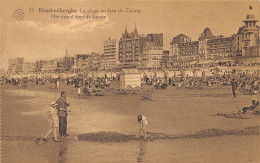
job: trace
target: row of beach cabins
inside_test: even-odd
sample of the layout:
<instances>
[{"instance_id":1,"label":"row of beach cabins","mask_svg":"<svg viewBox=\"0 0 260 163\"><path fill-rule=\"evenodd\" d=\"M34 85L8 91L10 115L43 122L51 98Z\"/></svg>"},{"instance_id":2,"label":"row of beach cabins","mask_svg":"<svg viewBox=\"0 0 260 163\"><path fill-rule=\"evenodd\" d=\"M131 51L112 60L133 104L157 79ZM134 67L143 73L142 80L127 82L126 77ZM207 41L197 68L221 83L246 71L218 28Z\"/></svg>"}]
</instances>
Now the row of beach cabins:
<instances>
[{"instance_id":1,"label":"row of beach cabins","mask_svg":"<svg viewBox=\"0 0 260 163\"><path fill-rule=\"evenodd\" d=\"M127 69L123 69L119 72L103 71L91 71L83 73L84 72L78 73L38 73L18 74L6 76L6 77L11 78L25 78L23 77L30 78L56 78L65 79L79 76L83 76L87 78L103 78L107 77L108 78L119 77L120 75L129 74L135 74L139 75L142 80L146 75L146 77L161 78L168 77L166 78L177 77L203 77L218 76L236 74L241 74L250 76L255 75L257 76L260 75L260 68L256 67L250 67L238 68L226 67L228 68L222 67L215 67L211 69L195 69L173 70L167 70L163 71L153 70L147 70Z\"/></svg>"},{"instance_id":2,"label":"row of beach cabins","mask_svg":"<svg viewBox=\"0 0 260 163\"><path fill-rule=\"evenodd\" d=\"M210 69L196 69L174 70L167 70L163 71L151 70L126 69L122 69L120 72L98 71L91 71L84 73L61 73L57 74L53 73L28 74L23 74L6 76L9 78L29 78L34 79L38 78L39 79L43 78L48 79L55 79L60 78L60 80L65 80L69 78L76 78L78 77L91 78L94 80L98 78L113 78L120 79L120 88L123 89L127 88L129 86L133 87L141 86L141 82L145 77L157 79L155 78L161 78L192 77L207 77L216 76L233 75L260 76L260 68L256 67L215 67Z\"/></svg>"}]
</instances>

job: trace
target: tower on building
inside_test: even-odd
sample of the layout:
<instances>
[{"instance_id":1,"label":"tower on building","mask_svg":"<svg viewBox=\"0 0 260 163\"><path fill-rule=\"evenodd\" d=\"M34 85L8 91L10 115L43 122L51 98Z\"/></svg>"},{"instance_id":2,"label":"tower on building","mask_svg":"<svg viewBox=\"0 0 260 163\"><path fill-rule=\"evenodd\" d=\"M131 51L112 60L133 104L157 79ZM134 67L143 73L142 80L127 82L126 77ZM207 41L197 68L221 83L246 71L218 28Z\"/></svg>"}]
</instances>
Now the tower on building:
<instances>
[{"instance_id":1,"label":"tower on building","mask_svg":"<svg viewBox=\"0 0 260 163\"><path fill-rule=\"evenodd\" d=\"M250 11L250 14L247 14L246 18L247 19L243 21L245 24L244 28L242 30L242 42L243 46L242 55L244 57L259 56L259 26L258 26L255 24L259 21L255 18L255 14L254 14ZM251 10L253 9L249 9Z\"/></svg>"}]
</instances>

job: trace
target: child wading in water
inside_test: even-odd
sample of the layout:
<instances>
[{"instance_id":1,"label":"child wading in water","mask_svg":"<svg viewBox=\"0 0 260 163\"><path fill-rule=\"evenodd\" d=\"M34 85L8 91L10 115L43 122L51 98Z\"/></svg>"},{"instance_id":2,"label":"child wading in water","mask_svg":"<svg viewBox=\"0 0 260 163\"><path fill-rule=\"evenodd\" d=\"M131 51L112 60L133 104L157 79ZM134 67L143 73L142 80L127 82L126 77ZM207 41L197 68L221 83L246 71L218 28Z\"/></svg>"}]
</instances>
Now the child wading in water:
<instances>
[{"instance_id":1,"label":"child wading in water","mask_svg":"<svg viewBox=\"0 0 260 163\"><path fill-rule=\"evenodd\" d=\"M57 103L53 101L50 106L49 111L49 121L50 125L47 129L41 136L41 137L36 139L35 141L36 143L40 141L40 140L45 141L47 142L47 138L52 131L53 131L54 135L54 142L60 142L60 140L58 140L57 136L59 121L57 113L57 108L56 110Z\"/></svg>"},{"instance_id":2,"label":"child wading in water","mask_svg":"<svg viewBox=\"0 0 260 163\"><path fill-rule=\"evenodd\" d=\"M139 130L139 139L141 135L141 130L143 132L144 136L145 139L146 137L146 126L148 123L148 122L147 118L143 115L138 115L138 117L137 118L141 128Z\"/></svg>"}]
</instances>

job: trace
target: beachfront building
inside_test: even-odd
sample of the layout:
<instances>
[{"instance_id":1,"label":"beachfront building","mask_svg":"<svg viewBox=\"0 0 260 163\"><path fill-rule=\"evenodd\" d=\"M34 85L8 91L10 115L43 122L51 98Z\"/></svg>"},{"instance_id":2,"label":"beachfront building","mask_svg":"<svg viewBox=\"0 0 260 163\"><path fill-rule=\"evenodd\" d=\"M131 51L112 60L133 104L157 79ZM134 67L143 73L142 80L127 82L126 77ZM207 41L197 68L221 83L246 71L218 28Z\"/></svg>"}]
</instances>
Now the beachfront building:
<instances>
[{"instance_id":1,"label":"beachfront building","mask_svg":"<svg viewBox=\"0 0 260 163\"><path fill-rule=\"evenodd\" d=\"M179 35L173 38L170 44L170 51L171 49L169 56L168 65L171 65L172 68L176 68L180 67L179 62L180 58L179 60L178 45L181 42L189 42L192 40L189 37L183 34L179 34Z\"/></svg>"},{"instance_id":2,"label":"beachfront building","mask_svg":"<svg viewBox=\"0 0 260 163\"><path fill-rule=\"evenodd\" d=\"M119 67L124 68L151 68L160 69L161 60L163 53L162 47L163 45L163 35L162 33L158 34L150 33L152 34L143 35L139 35L138 32L137 28L135 27L134 31L130 33L129 33L126 28L125 31L119 41L119 53L118 57L119 63Z\"/></svg>"},{"instance_id":3,"label":"beachfront building","mask_svg":"<svg viewBox=\"0 0 260 163\"><path fill-rule=\"evenodd\" d=\"M242 57L243 46L243 42L241 41L243 41L242 36L243 35L242 30L244 29L244 25L243 27L240 27L237 33L234 38L234 50L232 56L235 57Z\"/></svg>"},{"instance_id":4,"label":"beachfront building","mask_svg":"<svg viewBox=\"0 0 260 163\"><path fill-rule=\"evenodd\" d=\"M221 36L214 37L213 39L207 40L207 49L208 55L207 53L208 59L214 60L215 64L220 65L227 66L231 66L232 62L231 57L233 56L234 46L234 41L235 35L234 35L230 37L225 37L221 35Z\"/></svg>"},{"instance_id":5,"label":"beachfront building","mask_svg":"<svg viewBox=\"0 0 260 163\"><path fill-rule=\"evenodd\" d=\"M126 67L124 68L131 67L135 67L139 65L140 65L141 57L140 58L141 52L141 37L138 33L136 26L134 30L134 31L130 33L126 30L128 29L126 27L125 31L119 41L119 61L122 67Z\"/></svg>"},{"instance_id":6,"label":"beachfront building","mask_svg":"<svg viewBox=\"0 0 260 163\"><path fill-rule=\"evenodd\" d=\"M164 69L172 68L172 66L167 64L168 63L170 62L168 62L170 57L169 55L169 51L167 50L163 50L163 54L161 62L161 70L166 70Z\"/></svg>"},{"instance_id":7,"label":"beachfront building","mask_svg":"<svg viewBox=\"0 0 260 163\"><path fill-rule=\"evenodd\" d=\"M208 59L207 42L207 41L213 38L214 37L210 29L209 28L205 28L203 32L200 35L198 39L199 41L199 46L198 51L199 49L198 53L199 53L200 60L203 60Z\"/></svg>"},{"instance_id":8,"label":"beachfront building","mask_svg":"<svg viewBox=\"0 0 260 163\"><path fill-rule=\"evenodd\" d=\"M259 35L260 31L260 27L256 25L257 21L254 14L248 14L245 21L244 20L245 25L239 28L234 40L234 46L233 57L234 55L233 62L237 65L242 65L240 64L247 65L260 65L260 56L259 51L260 45L260 41Z\"/></svg>"},{"instance_id":9,"label":"beachfront building","mask_svg":"<svg viewBox=\"0 0 260 163\"><path fill-rule=\"evenodd\" d=\"M171 43L170 42L171 48L171 55L169 55L173 57L174 66L175 68L180 67L193 67L199 60L199 51L198 53L199 45L199 41L191 41L191 38L183 34L179 34L178 36L174 37Z\"/></svg>"},{"instance_id":10,"label":"beachfront building","mask_svg":"<svg viewBox=\"0 0 260 163\"><path fill-rule=\"evenodd\" d=\"M218 59L227 58L232 56L232 52L234 36L229 37L225 37L221 35L222 36L213 37L215 38L207 40L207 58L212 59Z\"/></svg>"},{"instance_id":11,"label":"beachfront building","mask_svg":"<svg viewBox=\"0 0 260 163\"><path fill-rule=\"evenodd\" d=\"M231 59L230 59L233 53L234 44L233 39L234 41L234 36L229 37L219 36L214 36L209 28L205 28L204 30L199 37L198 41L191 41L191 40L188 36L181 34L173 38L172 42L170 43L171 47L171 55L173 59L173 68L177 68L202 67L206 65L211 65L214 61L221 60L221 64L223 62L227 62L227 60L222 60L225 58L229 58L228 62L231 64Z\"/></svg>"},{"instance_id":12,"label":"beachfront building","mask_svg":"<svg viewBox=\"0 0 260 163\"><path fill-rule=\"evenodd\" d=\"M153 34L147 34L147 41L148 43L152 43L154 47L155 46L162 47L163 45L163 34L162 33L158 34L151 33Z\"/></svg>"},{"instance_id":13,"label":"beachfront building","mask_svg":"<svg viewBox=\"0 0 260 163\"><path fill-rule=\"evenodd\" d=\"M74 66L73 68L77 71L85 70L89 68L89 65L91 54L78 54L76 55L75 56Z\"/></svg>"},{"instance_id":14,"label":"beachfront building","mask_svg":"<svg viewBox=\"0 0 260 163\"><path fill-rule=\"evenodd\" d=\"M179 35L173 38L171 44L170 42L171 48L171 52L170 56L174 56L176 59L177 60L179 56L178 49L179 51L178 46L179 43L191 42L191 38L190 38L187 36L183 34L179 34Z\"/></svg>"},{"instance_id":15,"label":"beachfront building","mask_svg":"<svg viewBox=\"0 0 260 163\"><path fill-rule=\"evenodd\" d=\"M24 62L22 65L22 71L24 74L33 73L36 71L36 63L34 63Z\"/></svg>"},{"instance_id":16,"label":"beachfront building","mask_svg":"<svg viewBox=\"0 0 260 163\"><path fill-rule=\"evenodd\" d=\"M57 59L49 60L42 60L36 61L36 72L50 72L61 71L62 69L62 64L63 66L62 59L55 58Z\"/></svg>"},{"instance_id":17,"label":"beachfront building","mask_svg":"<svg viewBox=\"0 0 260 163\"><path fill-rule=\"evenodd\" d=\"M252 59L258 57L260 57L259 53L260 41L259 35L260 27L256 25L257 21L254 14L248 14L245 21L243 21L245 25L239 28L238 32L229 37L219 36L214 36L209 28L205 28L203 32L200 35L198 41L192 41L188 36L181 34L173 38L170 44L171 46L171 50L166 64L169 67L177 68L192 67L202 67L206 66L219 65L228 66L240 64L245 62L250 65L257 64L255 61L259 59Z\"/></svg>"},{"instance_id":18,"label":"beachfront building","mask_svg":"<svg viewBox=\"0 0 260 163\"><path fill-rule=\"evenodd\" d=\"M198 48L199 42L197 41L191 41L193 42L179 43L178 49L179 53L179 57L180 61L197 61L199 58L198 52Z\"/></svg>"},{"instance_id":19,"label":"beachfront building","mask_svg":"<svg viewBox=\"0 0 260 163\"><path fill-rule=\"evenodd\" d=\"M141 61L143 66L144 66L145 69L159 69L157 70L161 69L161 63L163 56L164 53L163 52L162 46L156 46L148 44L147 43L144 47L142 54L142 61Z\"/></svg>"},{"instance_id":20,"label":"beachfront building","mask_svg":"<svg viewBox=\"0 0 260 163\"><path fill-rule=\"evenodd\" d=\"M91 70L100 70L102 61L104 57L104 56L103 54L99 54L94 52L91 52L91 55L89 59L90 59L89 62L89 66Z\"/></svg>"},{"instance_id":21,"label":"beachfront building","mask_svg":"<svg viewBox=\"0 0 260 163\"><path fill-rule=\"evenodd\" d=\"M63 71L68 71L72 70L72 69L74 65L74 57L71 57L66 54L63 61Z\"/></svg>"},{"instance_id":22,"label":"beachfront building","mask_svg":"<svg viewBox=\"0 0 260 163\"><path fill-rule=\"evenodd\" d=\"M161 69L161 64L164 53L163 48L163 35L162 33L160 34L148 34L147 37L146 42L143 44L142 49L141 60L142 68L147 69Z\"/></svg>"},{"instance_id":23,"label":"beachfront building","mask_svg":"<svg viewBox=\"0 0 260 163\"><path fill-rule=\"evenodd\" d=\"M73 68L74 70L80 72L78 71L93 70L100 70L103 57L103 54L99 54L94 52L89 53L91 54L78 54L74 57L75 59Z\"/></svg>"},{"instance_id":24,"label":"beachfront building","mask_svg":"<svg viewBox=\"0 0 260 163\"><path fill-rule=\"evenodd\" d=\"M8 72L12 74L22 73L21 72L23 71L23 67L24 59L19 57L15 58L9 58L8 63Z\"/></svg>"},{"instance_id":25,"label":"beachfront building","mask_svg":"<svg viewBox=\"0 0 260 163\"><path fill-rule=\"evenodd\" d=\"M118 54L118 41L115 39L110 39L110 36L109 39L104 41L104 57L101 64L101 68L104 69L112 69L116 68L119 63Z\"/></svg>"},{"instance_id":26,"label":"beachfront building","mask_svg":"<svg viewBox=\"0 0 260 163\"><path fill-rule=\"evenodd\" d=\"M242 21L246 24L240 28L238 32L237 37L239 37L239 42L236 42L241 45L238 48L237 46L238 55L242 53L242 57L259 57L259 35L260 27L255 24L259 21L255 18L255 15L253 14L249 14L246 16L246 20Z\"/></svg>"}]
</instances>

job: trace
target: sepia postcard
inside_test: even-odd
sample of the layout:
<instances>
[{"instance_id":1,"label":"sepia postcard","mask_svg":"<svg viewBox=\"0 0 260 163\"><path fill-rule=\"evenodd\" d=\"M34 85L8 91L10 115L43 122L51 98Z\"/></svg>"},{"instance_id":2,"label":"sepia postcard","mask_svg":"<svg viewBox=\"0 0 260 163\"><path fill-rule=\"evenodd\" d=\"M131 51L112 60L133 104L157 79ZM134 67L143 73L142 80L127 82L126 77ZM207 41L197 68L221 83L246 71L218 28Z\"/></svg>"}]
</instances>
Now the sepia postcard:
<instances>
[{"instance_id":1,"label":"sepia postcard","mask_svg":"<svg viewBox=\"0 0 260 163\"><path fill-rule=\"evenodd\" d=\"M176 1L155 0L151 1L119 1L101 0L97 1L77 0L19 0L7 1L1 0L1 23L0 36L1 40L0 89L0 121L1 128L0 137L0 163L108 163L218 163L260 163L260 157L260 2L255 0L225 1L221 0L209 1L202 0Z\"/></svg>"}]
</instances>

